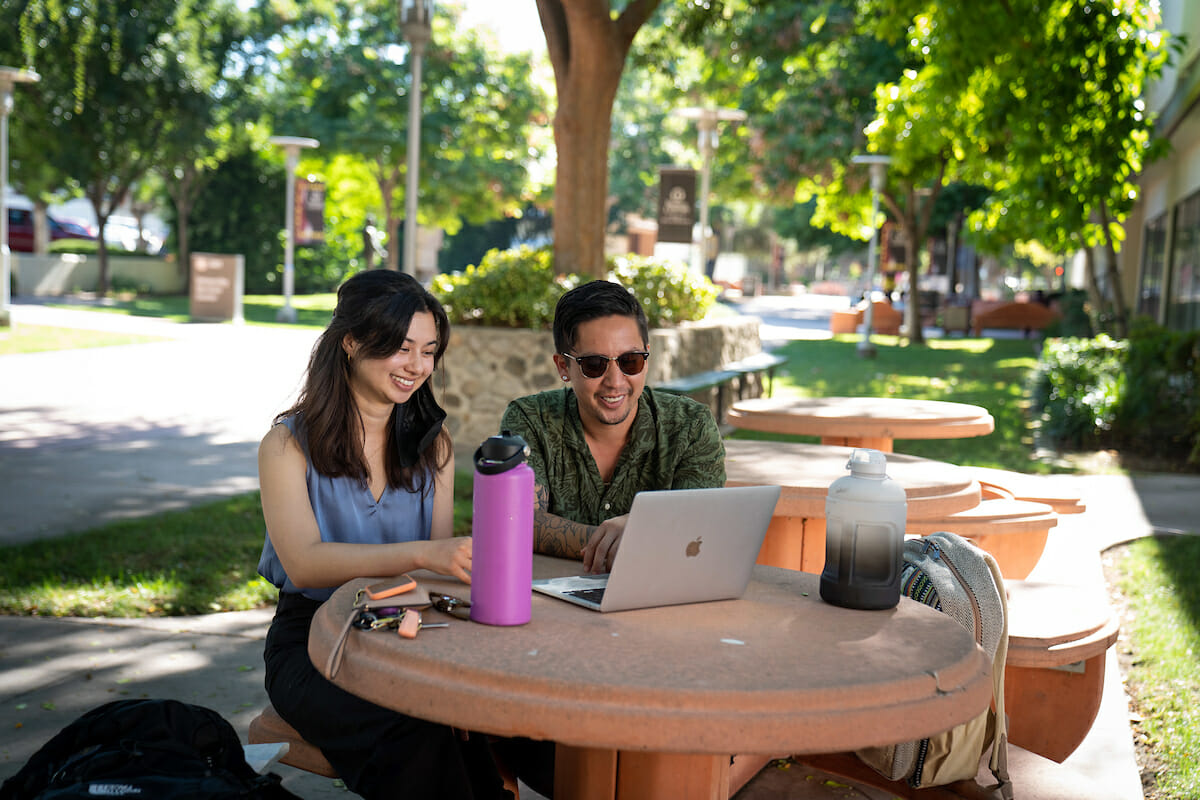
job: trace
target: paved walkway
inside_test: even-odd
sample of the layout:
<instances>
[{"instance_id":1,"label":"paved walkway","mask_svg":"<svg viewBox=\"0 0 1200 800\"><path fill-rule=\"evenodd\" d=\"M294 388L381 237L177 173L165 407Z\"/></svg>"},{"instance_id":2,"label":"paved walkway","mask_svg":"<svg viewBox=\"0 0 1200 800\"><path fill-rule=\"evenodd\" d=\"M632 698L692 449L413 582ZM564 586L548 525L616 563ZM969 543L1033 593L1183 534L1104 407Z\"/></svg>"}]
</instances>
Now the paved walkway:
<instances>
[{"instance_id":1,"label":"paved walkway","mask_svg":"<svg viewBox=\"0 0 1200 800\"><path fill-rule=\"evenodd\" d=\"M13 306L14 324L45 324L97 329L118 327L164 337L164 341L127 346L0 357L0 543L12 543L84 529L110 519L145 514L256 488L255 448L275 413L289 405L316 335L314 331L223 325L183 325L18 303ZM244 738L250 720L264 703L261 654L270 609L195 617L120 621L0 617L0 781L12 774L53 734L93 706L120 697L171 697L208 706L227 716ZM1047 552L1099 552L1115 542L1148 534L1154 528L1195 529L1194 499L1200 492L1200 477L1155 475L1137 476L1049 476L1086 500L1088 513L1063 519ZM1070 769L1091 775L1106 791L1092 800L1133 800L1141 795L1128 725L1128 711L1115 664L1109 668L1110 686L1093 736L1066 762ZM812 310L772 298L762 304L762 315L773 340L817 337L822 323ZM282 767L286 785L306 798L350 797L330 780Z\"/></svg>"}]
</instances>

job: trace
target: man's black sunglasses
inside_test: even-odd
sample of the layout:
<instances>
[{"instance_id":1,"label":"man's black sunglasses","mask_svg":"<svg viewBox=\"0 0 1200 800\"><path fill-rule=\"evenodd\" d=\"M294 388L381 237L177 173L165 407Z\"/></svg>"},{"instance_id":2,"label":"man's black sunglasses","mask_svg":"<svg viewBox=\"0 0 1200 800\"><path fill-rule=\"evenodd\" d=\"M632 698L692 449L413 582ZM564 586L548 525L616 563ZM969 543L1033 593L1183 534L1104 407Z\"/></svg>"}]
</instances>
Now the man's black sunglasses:
<instances>
[{"instance_id":1,"label":"man's black sunglasses","mask_svg":"<svg viewBox=\"0 0 1200 800\"><path fill-rule=\"evenodd\" d=\"M630 351L615 357L598 355L575 356L565 353L559 353L564 357L576 361L585 377L592 379L601 378L606 372L610 361L615 362L623 374L630 376L639 375L643 370L650 352L644 351Z\"/></svg>"}]
</instances>

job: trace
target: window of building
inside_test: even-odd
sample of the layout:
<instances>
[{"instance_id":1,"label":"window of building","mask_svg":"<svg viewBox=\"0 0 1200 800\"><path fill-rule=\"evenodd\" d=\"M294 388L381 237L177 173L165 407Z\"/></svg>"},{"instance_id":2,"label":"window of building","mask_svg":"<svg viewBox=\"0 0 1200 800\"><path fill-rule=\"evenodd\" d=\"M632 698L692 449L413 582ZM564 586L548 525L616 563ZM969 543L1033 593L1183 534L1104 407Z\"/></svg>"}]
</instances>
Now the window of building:
<instances>
[{"instance_id":1,"label":"window of building","mask_svg":"<svg viewBox=\"0 0 1200 800\"><path fill-rule=\"evenodd\" d=\"M1167 327L1176 330L1191 330L1200 328L1200 275L1197 270L1200 265L1200 192L1196 192L1176 207L1174 225L1174 245L1171 252L1172 272L1171 286L1166 318Z\"/></svg>"},{"instance_id":2,"label":"window of building","mask_svg":"<svg viewBox=\"0 0 1200 800\"><path fill-rule=\"evenodd\" d=\"M1136 312L1149 316L1157 321L1161 302L1166 262L1167 230L1167 214L1165 211L1146 223L1145 228L1142 264Z\"/></svg>"}]
</instances>

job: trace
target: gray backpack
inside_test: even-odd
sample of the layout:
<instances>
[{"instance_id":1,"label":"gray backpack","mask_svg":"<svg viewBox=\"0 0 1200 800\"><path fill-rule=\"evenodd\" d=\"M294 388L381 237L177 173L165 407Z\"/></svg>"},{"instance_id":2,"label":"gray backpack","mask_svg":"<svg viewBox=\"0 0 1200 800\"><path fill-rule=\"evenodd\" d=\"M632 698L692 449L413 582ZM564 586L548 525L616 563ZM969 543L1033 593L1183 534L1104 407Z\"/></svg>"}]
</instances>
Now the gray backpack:
<instances>
[{"instance_id":1,"label":"gray backpack","mask_svg":"<svg viewBox=\"0 0 1200 800\"><path fill-rule=\"evenodd\" d=\"M1007 605L1002 576L993 556L955 533L938 532L919 539L910 539L904 543L901 593L948 614L973 635L992 662L993 704L977 717L946 732L925 739L859 750L858 757L889 780L903 780L915 788L946 784L961 780L974 780L981 756L991 747L989 766L1005 799L1013 797L1007 769L1007 735L1004 702L1004 674L1008 643Z\"/></svg>"}]
</instances>

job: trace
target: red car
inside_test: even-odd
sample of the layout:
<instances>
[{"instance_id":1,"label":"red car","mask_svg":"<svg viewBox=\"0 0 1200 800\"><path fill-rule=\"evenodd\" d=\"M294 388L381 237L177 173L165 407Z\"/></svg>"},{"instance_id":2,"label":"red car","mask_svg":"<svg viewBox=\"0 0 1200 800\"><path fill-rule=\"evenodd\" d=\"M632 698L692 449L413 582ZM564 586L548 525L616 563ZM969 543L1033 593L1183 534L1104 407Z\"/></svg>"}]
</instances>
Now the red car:
<instances>
[{"instance_id":1,"label":"red car","mask_svg":"<svg viewBox=\"0 0 1200 800\"><path fill-rule=\"evenodd\" d=\"M8 243L11 252L34 252L34 217L32 209L8 207L7 211L8 215ZM50 237L51 241L62 239L74 239L95 240L95 234L83 225L69 220L60 220L47 215Z\"/></svg>"}]
</instances>

